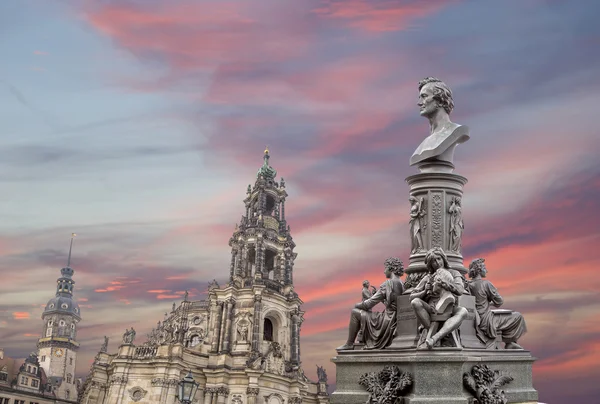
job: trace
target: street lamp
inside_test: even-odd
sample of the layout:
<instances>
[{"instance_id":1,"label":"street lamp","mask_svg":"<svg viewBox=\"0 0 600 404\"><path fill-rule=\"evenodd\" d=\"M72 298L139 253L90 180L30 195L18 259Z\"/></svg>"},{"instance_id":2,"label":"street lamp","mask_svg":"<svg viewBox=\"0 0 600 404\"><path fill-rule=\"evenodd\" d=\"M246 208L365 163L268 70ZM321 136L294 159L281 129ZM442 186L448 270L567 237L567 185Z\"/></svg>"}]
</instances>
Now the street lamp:
<instances>
[{"instance_id":1,"label":"street lamp","mask_svg":"<svg viewBox=\"0 0 600 404\"><path fill-rule=\"evenodd\" d=\"M195 396L197 391L199 387L199 383L194 380L190 371L178 384L178 398L182 404L190 404Z\"/></svg>"}]
</instances>

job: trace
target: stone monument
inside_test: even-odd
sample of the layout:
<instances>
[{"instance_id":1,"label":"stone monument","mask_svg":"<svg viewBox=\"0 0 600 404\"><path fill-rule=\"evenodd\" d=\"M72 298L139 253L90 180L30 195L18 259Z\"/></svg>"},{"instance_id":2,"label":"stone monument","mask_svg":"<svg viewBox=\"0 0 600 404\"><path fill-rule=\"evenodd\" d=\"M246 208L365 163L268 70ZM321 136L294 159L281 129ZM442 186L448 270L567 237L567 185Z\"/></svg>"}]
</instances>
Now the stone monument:
<instances>
[{"instance_id":1,"label":"stone monument","mask_svg":"<svg viewBox=\"0 0 600 404\"><path fill-rule=\"evenodd\" d=\"M463 262L462 243L464 225L462 217L463 188L467 182L466 178L454 172L453 156L456 146L469 140L469 128L449 120L454 104L450 88L439 79L428 77L419 82L419 113L429 120L431 134L422 141L410 159L410 165L417 167L420 172L408 177L410 210L409 217L410 256L407 270L398 258L390 258L384 263L386 280L374 294L369 293L367 284L363 285L363 300L356 304L350 315L348 338L345 344L337 348L337 355L331 360L336 364L337 386L331 398L331 404L443 404L484 404L537 403L538 395L532 384L532 366L535 358L516 341L526 332L525 320L520 313L497 308L503 304L503 299L492 283L486 279L487 271L483 258L475 259L466 270ZM370 309L382 302L386 310L374 312ZM407 275L404 282L399 278L405 271Z\"/></svg>"}]
</instances>

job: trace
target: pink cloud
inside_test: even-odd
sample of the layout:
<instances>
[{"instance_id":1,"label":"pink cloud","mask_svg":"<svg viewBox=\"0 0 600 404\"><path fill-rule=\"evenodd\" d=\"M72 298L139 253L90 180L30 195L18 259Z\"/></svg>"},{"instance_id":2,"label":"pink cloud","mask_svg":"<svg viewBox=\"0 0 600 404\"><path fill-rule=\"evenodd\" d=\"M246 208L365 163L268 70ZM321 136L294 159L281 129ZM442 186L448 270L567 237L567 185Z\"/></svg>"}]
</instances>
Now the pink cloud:
<instances>
[{"instance_id":1,"label":"pink cloud","mask_svg":"<svg viewBox=\"0 0 600 404\"><path fill-rule=\"evenodd\" d=\"M49 53L44 51L36 50L33 53L33 54L38 55L48 55Z\"/></svg>"},{"instance_id":2,"label":"pink cloud","mask_svg":"<svg viewBox=\"0 0 600 404\"><path fill-rule=\"evenodd\" d=\"M380 32L405 30L413 27L417 19L423 18L435 13L453 2L444 0L419 1L415 0L404 2L389 0L323 0L321 6L312 11L323 18L338 19L346 22L350 27L370 32Z\"/></svg>"},{"instance_id":3,"label":"pink cloud","mask_svg":"<svg viewBox=\"0 0 600 404\"><path fill-rule=\"evenodd\" d=\"M30 317L30 313L28 312L13 312L12 314L14 319L19 320L25 319L29 319Z\"/></svg>"},{"instance_id":4,"label":"pink cloud","mask_svg":"<svg viewBox=\"0 0 600 404\"><path fill-rule=\"evenodd\" d=\"M169 299L177 299L181 297L180 295L176 294L159 294L155 297L160 300Z\"/></svg>"}]
</instances>

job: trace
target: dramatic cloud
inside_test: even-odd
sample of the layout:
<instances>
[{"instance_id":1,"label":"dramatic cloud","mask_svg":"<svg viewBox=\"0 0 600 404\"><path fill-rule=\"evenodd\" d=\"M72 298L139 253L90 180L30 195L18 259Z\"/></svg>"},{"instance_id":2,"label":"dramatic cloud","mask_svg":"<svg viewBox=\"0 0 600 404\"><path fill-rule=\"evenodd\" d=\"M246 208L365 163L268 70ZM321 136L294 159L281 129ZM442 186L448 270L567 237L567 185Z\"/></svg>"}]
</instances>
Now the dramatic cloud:
<instances>
[{"instance_id":1,"label":"dramatic cloud","mask_svg":"<svg viewBox=\"0 0 600 404\"><path fill-rule=\"evenodd\" d=\"M596 319L600 306L599 245L600 143L595 121L600 61L596 17L600 11L598 2L496 2L356 0L309 0L139 1L117 0L108 2L41 2L0 8L0 28L12 44L0 44L5 60L0 79L0 105L4 114L0 155L1 211L0 258L4 282L0 284L0 337L7 355L23 358L36 347L44 305L54 295L60 268L66 266L69 234L77 232L71 264L75 270L75 295L83 315L79 330L78 376L84 376L106 334L113 352L125 329L134 325L141 340L187 291L191 300L205 299L208 280L227 282L230 256L229 239L243 212L247 185L253 183L266 145L271 149L271 164L287 182L286 216L297 246L294 282L306 310L302 331L302 360L308 376L315 378L314 364L324 365L334 386L336 369L329 359L345 340L350 310L359 299L363 279L380 285L385 257L396 256L408 261L408 176L415 173L407 161L429 127L416 108L417 82L425 76L439 76L452 87L456 108L451 118L471 128L471 140L456 150L456 172L468 178L463 199L465 265L476 257L486 257L490 279L505 297L506 306L524 313L530 330L521 342L535 354L534 379L541 401L555 403L592 402L598 395L599 330ZM40 27L34 38L23 26Z\"/></svg>"}]
</instances>

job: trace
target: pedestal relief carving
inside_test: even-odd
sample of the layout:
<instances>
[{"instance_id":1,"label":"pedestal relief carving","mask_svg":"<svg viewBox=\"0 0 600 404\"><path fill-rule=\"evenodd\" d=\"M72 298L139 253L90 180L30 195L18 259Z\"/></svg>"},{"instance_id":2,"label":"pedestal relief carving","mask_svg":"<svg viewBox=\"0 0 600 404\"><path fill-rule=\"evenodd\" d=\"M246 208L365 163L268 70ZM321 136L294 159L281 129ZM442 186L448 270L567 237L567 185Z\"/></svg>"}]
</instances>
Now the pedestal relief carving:
<instances>
[{"instance_id":1,"label":"pedestal relief carving","mask_svg":"<svg viewBox=\"0 0 600 404\"><path fill-rule=\"evenodd\" d=\"M381 371L366 373L361 376L358 383L363 386L370 394L368 399L365 404L397 403L408 391L413 381L412 376L407 372L402 372L398 366L385 366Z\"/></svg>"},{"instance_id":2,"label":"pedestal relief carving","mask_svg":"<svg viewBox=\"0 0 600 404\"><path fill-rule=\"evenodd\" d=\"M442 192L431 192L431 247L443 247L443 227L442 220L443 200L443 196Z\"/></svg>"},{"instance_id":3,"label":"pedestal relief carving","mask_svg":"<svg viewBox=\"0 0 600 404\"><path fill-rule=\"evenodd\" d=\"M470 373L465 373L463 377L464 385L474 396L479 404L507 404L508 400L505 396L505 392L499 388L515 380L511 376L503 374L497 370L492 370L486 365L474 365Z\"/></svg>"}]
</instances>

